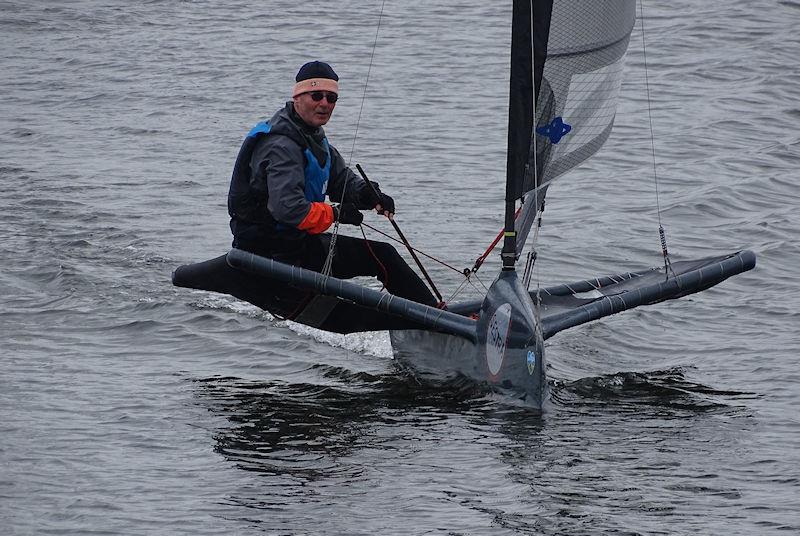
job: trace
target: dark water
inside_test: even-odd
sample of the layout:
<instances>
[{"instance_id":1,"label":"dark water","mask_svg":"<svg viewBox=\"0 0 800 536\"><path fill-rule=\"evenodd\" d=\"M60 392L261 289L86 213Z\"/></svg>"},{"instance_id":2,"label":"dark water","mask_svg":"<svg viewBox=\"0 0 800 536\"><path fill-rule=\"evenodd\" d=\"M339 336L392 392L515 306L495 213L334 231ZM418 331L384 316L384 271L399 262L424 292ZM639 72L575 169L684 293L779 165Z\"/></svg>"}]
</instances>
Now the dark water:
<instances>
[{"instance_id":1,"label":"dark water","mask_svg":"<svg viewBox=\"0 0 800 536\"><path fill-rule=\"evenodd\" d=\"M758 269L690 298L636 310L562 333L548 343L553 400L541 415L470 384L421 385L394 368L386 333L333 336L276 321L251 306L220 296L172 288L169 279L174 266L219 255L229 246L225 197L231 165L245 130L284 102L299 64L316 57L332 62L342 78L342 97L327 133L346 158L360 163L398 200L398 220L414 244L460 267L471 265L501 226L502 192L492 186L504 177L509 5L474 2L387 2L355 146L353 140L380 9L377 2L81 2L0 2L0 259L0 533L8 534L800 534L798 312L800 116L797 24L800 4L793 1L645 2L647 53L661 214L674 258L683 259L749 248L758 254ZM658 265L660 246L639 22L631 42L617 125L604 151L550 188L536 281L543 285ZM460 283L446 268L433 264L429 270L448 294ZM498 262L494 257L482 276L488 285Z\"/></svg>"}]
</instances>

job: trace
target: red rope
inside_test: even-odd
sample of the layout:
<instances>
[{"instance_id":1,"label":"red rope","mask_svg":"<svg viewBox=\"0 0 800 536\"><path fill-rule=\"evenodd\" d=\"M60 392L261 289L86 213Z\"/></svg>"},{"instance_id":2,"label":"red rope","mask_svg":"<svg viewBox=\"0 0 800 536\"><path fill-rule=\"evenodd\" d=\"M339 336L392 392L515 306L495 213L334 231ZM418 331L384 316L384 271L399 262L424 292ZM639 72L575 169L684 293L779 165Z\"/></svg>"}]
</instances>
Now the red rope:
<instances>
[{"instance_id":1,"label":"red rope","mask_svg":"<svg viewBox=\"0 0 800 536\"><path fill-rule=\"evenodd\" d=\"M420 254L448 268L465 276L469 281L470 272L475 273L504 236L504 229L501 230L491 244L480 257L476 260L472 270L467 269L461 270L443 261L407 244L396 238L366 223L362 223L359 227L361 231L368 249L383 273L385 278L382 288L386 288L389 280L388 272L383 264L381 263L369 244L369 240L364 231L364 226L375 232L398 243L402 243L415 252ZM514 217L516 219L520 213L523 207L521 205L516 211Z\"/></svg>"},{"instance_id":2,"label":"red rope","mask_svg":"<svg viewBox=\"0 0 800 536\"><path fill-rule=\"evenodd\" d=\"M472 269L473 273L477 271L491 252L497 245L501 239L504 235L504 229L499 232L494 240L491 244L481 256L476 259L475 263ZM522 206L520 206L515 213L514 217L515 221L517 217L522 209Z\"/></svg>"}]
</instances>

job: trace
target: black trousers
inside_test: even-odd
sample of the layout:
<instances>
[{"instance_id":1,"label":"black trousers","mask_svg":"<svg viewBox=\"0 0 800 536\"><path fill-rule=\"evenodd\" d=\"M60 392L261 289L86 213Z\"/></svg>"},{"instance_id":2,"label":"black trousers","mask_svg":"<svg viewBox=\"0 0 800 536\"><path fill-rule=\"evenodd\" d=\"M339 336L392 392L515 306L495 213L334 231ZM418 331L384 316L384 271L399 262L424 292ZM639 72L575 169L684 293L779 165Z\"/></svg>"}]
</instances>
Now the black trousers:
<instances>
[{"instance_id":1,"label":"black trousers","mask_svg":"<svg viewBox=\"0 0 800 536\"><path fill-rule=\"evenodd\" d=\"M384 242L339 235L336 241L336 249L331 269L331 275L341 279L347 279L359 276L370 276L377 277L391 294L435 307L437 301L426 285L404 260L393 246ZM235 240L234 246L260 255L315 271L321 272L328 254L331 236L328 232L317 235L308 235L301 241L302 245L295 240L290 244L279 244L274 241L267 247L263 242L257 244L249 241Z\"/></svg>"},{"instance_id":2,"label":"black trousers","mask_svg":"<svg viewBox=\"0 0 800 536\"><path fill-rule=\"evenodd\" d=\"M339 235L336 242L336 249L331 271L333 276L344 279L360 276L375 276L383 283L388 291L395 295L428 305L435 306L437 301L423 281L405 261L393 246L387 243ZM326 243L324 260L327 255L330 235L321 240Z\"/></svg>"}]
</instances>

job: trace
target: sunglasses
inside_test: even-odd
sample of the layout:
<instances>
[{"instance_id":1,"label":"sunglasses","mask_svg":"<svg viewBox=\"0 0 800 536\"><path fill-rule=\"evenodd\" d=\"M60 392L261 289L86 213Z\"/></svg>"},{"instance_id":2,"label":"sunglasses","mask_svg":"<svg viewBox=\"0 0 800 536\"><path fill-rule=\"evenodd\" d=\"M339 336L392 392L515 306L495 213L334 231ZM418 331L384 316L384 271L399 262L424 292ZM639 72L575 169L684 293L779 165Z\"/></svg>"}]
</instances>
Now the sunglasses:
<instances>
[{"instance_id":1,"label":"sunglasses","mask_svg":"<svg viewBox=\"0 0 800 536\"><path fill-rule=\"evenodd\" d=\"M336 103L338 99L338 95L334 93L329 92L317 91L309 92L309 93L313 101L317 102L321 101L325 97L328 103L332 104Z\"/></svg>"}]
</instances>

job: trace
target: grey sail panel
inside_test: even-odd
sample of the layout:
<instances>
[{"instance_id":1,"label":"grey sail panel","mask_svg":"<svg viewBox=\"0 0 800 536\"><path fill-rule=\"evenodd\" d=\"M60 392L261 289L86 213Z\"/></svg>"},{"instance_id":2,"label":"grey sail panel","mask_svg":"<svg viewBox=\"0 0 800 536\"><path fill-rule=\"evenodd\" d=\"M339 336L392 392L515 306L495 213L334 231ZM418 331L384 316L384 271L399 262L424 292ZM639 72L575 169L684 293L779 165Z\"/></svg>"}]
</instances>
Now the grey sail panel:
<instances>
[{"instance_id":1,"label":"grey sail panel","mask_svg":"<svg viewBox=\"0 0 800 536\"><path fill-rule=\"evenodd\" d=\"M534 142L536 153L531 150L530 163L535 159L538 169L536 178L529 172L521 191L526 192L544 184L576 166L600 149L610 133L616 112L617 99L621 85L624 58L635 21L635 0L605 0L601 2L575 2L571 0L555 0L553 4L546 60L543 69L543 81L538 93Z\"/></svg>"},{"instance_id":2,"label":"grey sail panel","mask_svg":"<svg viewBox=\"0 0 800 536\"><path fill-rule=\"evenodd\" d=\"M611 133L622 76L624 58L635 21L635 0L605 0L601 2L576 2L571 0L515 2L514 22L512 40L512 63L507 182L506 200L525 198L526 207L515 225L518 237L517 252L521 252L526 237L544 198L547 184L584 161L599 150ZM532 8L534 19L525 26L517 17L530 16ZM533 111L535 101L535 119L525 117ZM531 5L527 12L517 4ZM517 74L526 69L527 78ZM534 48L533 52L525 50L525 46Z\"/></svg>"},{"instance_id":3,"label":"grey sail panel","mask_svg":"<svg viewBox=\"0 0 800 536\"><path fill-rule=\"evenodd\" d=\"M754 268L756 261L753 252L745 250L730 255L671 263L676 276L666 279L663 268L603 277L547 288L540 291L542 328L544 337L548 338L563 330L636 307L678 298L707 289L732 276ZM536 293L531 291L531 297L536 300Z\"/></svg>"}]
</instances>

